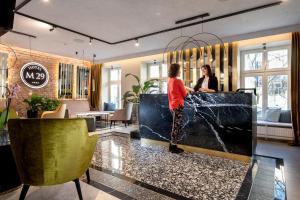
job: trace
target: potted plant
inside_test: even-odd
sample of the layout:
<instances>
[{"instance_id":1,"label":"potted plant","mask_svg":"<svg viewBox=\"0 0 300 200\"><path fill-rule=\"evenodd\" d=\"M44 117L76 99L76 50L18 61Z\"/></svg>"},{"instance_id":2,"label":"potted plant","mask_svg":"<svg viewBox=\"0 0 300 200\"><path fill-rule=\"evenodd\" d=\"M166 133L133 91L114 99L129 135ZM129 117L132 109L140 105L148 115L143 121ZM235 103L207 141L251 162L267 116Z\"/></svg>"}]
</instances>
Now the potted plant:
<instances>
[{"instance_id":1,"label":"potted plant","mask_svg":"<svg viewBox=\"0 0 300 200\"><path fill-rule=\"evenodd\" d=\"M24 99L24 102L28 104L29 108L27 111L27 117L30 118L38 118L39 114L39 112L46 111L52 111L56 109L60 104L60 103L58 100L40 96L35 94L33 94L30 99Z\"/></svg>"},{"instance_id":2,"label":"potted plant","mask_svg":"<svg viewBox=\"0 0 300 200\"><path fill-rule=\"evenodd\" d=\"M13 98L17 98L17 94L20 90L20 86L17 84L16 84L9 88L5 86L0 86L6 88L6 107L5 109L1 111L0 116L0 133L2 132L6 132L7 130L7 126L6 126L8 121L10 117L16 117L15 114L16 116L15 112L11 112L10 108L11 104Z\"/></svg>"},{"instance_id":3,"label":"potted plant","mask_svg":"<svg viewBox=\"0 0 300 200\"><path fill-rule=\"evenodd\" d=\"M133 112L136 116L136 123L138 123L139 101L140 103L140 94L148 94L153 92L157 92L157 90L152 90L150 89L157 88L158 88L158 86L154 84L158 82L158 79L154 79L148 80L146 81L142 84L139 77L136 75L129 73L125 75L126 78L130 76L134 77L137 83L137 84L132 86L132 90L125 92L123 96L124 103L130 102L134 103Z\"/></svg>"},{"instance_id":4,"label":"potted plant","mask_svg":"<svg viewBox=\"0 0 300 200\"><path fill-rule=\"evenodd\" d=\"M29 99L24 99L23 103L24 102L27 103L29 107L29 109L27 111L27 117L30 118L37 118L38 116L38 112L41 108L43 99L44 98L35 94L32 94L31 98Z\"/></svg>"},{"instance_id":5,"label":"potted plant","mask_svg":"<svg viewBox=\"0 0 300 200\"><path fill-rule=\"evenodd\" d=\"M153 79L146 81L142 84L139 77L133 74L129 73L124 76L126 77L130 76L134 77L137 82L137 84L132 86L132 90L124 93L123 98L125 102L132 102L138 104L140 100L140 94L146 94L158 91L156 90L152 90L150 89L157 88L158 88L158 86L154 84L157 83L158 79Z\"/></svg>"}]
</instances>

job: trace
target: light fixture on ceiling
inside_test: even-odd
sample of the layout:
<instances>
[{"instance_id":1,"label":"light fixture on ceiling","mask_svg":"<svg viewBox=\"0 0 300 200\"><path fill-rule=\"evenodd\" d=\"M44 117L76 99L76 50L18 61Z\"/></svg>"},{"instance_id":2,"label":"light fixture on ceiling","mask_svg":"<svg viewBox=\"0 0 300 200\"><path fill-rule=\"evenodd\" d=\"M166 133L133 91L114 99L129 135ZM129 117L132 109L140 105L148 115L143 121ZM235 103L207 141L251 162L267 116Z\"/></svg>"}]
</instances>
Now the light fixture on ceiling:
<instances>
[{"instance_id":1,"label":"light fixture on ceiling","mask_svg":"<svg viewBox=\"0 0 300 200\"><path fill-rule=\"evenodd\" d=\"M89 45L92 45L92 38L90 38Z\"/></svg>"},{"instance_id":2,"label":"light fixture on ceiling","mask_svg":"<svg viewBox=\"0 0 300 200\"><path fill-rule=\"evenodd\" d=\"M55 30L55 26L51 26L53 27L48 30L51 32Z\"/></svg>"},{"instance_id":3,"label":"light fixture on ceiling","mask_svg":"<svg viewBox=\"0 0 300 200\"><path fill-rule=\"evenodd\" d=\"M210 62L213 62L213 58L210 58Z\"/></svg>"},{"instance_id":4,"label":"light fixture on ceiling","mask_svg":"<svg viewBox=\"0 0 300 200\"><path fill-rule=\"evenodd\" d=\"M135 39L135 46L138 47L139 47L140 44L139 43L138 39Z\"/></svg>"},{"instance_id":5,"label":"light fixture on ceiling","mask_svg":"<svg viewBox=\"0 0 300 200\"><path fill-rule=\"evenodd\" d=\"M263 51L266 51L267 50L266 43L263 43Z\"/></svg>"},{"instance_id":6,"label":"light fixture on ceiling","mask_svg":"<svg viewBox=\"0 0 300 200\"><path fill-rule=\"evenodd\" d=\"M50 1L48 0L43 0L43 2L48 3Z\"/></svg>"}]
</instances>

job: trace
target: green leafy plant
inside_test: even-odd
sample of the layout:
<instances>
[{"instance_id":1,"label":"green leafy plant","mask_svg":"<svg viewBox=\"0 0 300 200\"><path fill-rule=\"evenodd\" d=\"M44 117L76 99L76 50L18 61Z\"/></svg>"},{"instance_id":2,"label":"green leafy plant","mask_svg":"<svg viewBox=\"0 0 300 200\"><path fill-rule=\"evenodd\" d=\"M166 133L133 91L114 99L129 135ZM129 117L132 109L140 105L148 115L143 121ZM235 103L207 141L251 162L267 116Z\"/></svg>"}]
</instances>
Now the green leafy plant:
<instances>
[{"instance_id":1,"label":"green leafy plant","mask_svg":"<svg viewBox=\"0 0 300 200\"><path fill-rule=\"evenodd\" d=\"M43 97L35 94L32 94L31 98L29 99L24 99L23 102L27 103L29 107L29 110L36 111L40 111L43 103Z\"/></svg>"},{"instance_id":2,"label":"green leafy plant","mask_svg":"<svg viewBox=\"0 0 300 200\"><path fill-rule=\"evenodd\" d=\"M42 104L41 110L44 111L51 111L56 110L56 108L60 105L60 101L55 99L45 98L44 99L44 100Z\"/></svg>"},{"instance_id":3,"label":"green leafy plant","mask_svg":"<svg viewBox=\"0 0 300 200\"><path fill-rule=\"evenodd\" d=\"M136 75L129 73L125 75L126 79L128 76L132 76L136 80L137 84L132 86L132 90L125 92L123 96L123 99L127 102L139 103L140 99L139 98L140 94L148 94L156 91L157 90L152 90L150 89L157 88L158 88L158 86L154 84L158 82L158 79L153 79L146 81L142 84L139 77Z\"/></svg>"},{"instance_id":4,"label":"green leafy plant","mask_svg":"<svg viewBox=\"0 0 300 200\"><path fill-rule=\"evenodd\" d=\"M30 99L24 99L24 102L28 104L29 106L29 110L34 111L52 111L56 109L60 104L60 102L58 100L45 97L40 96L35 94L33 94Z\"/></svg>"}]
</instances>

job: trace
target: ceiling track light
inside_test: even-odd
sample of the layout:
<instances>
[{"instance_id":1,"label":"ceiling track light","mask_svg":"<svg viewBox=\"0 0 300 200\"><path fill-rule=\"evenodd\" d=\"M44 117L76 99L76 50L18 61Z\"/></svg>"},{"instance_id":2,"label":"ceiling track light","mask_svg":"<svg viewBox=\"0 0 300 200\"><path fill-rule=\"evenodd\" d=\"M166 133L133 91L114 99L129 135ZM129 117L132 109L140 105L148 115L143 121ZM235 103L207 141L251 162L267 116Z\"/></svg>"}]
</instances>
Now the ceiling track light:
<instances>
[{"instance_id":1,"label":"ceiling track light","mask_svg":"<svg viewBox=\"0 0 300 200\"><path fill-rule=\"evenodd\" d=\"M263 51L266 51L267 50L266 43L263 43Z\"/></svg>"},{"instance_id":2,"label":"ceiling track light","mask_svg":"<svg viewBox=\"0 0 300 200\"><path fill-rule=\"evenodd\" d=\"M92 38L90 38L89 45L92 45Z\"/></svg>"},{"instance_id":3,"label":"ceiling track light","mask_svg":"<svg viewBox=\"0 0 300 200\"><path fill-rule=\"evenodd\" d=\"M140 44L139 43L138 39L135 39L135 46L138 47L139 47Z\"/></svg>"},{"instance_id":4,"label":"ceiling track light","mask_svg":"<svg viewBox=\"0 0 300 200\"><path fill-rule=\"evenodd\" d=\"M50 32L54 31L56 27L55 26L51 26L53 27L49 29Z\"/></svg>"}]
</instances>

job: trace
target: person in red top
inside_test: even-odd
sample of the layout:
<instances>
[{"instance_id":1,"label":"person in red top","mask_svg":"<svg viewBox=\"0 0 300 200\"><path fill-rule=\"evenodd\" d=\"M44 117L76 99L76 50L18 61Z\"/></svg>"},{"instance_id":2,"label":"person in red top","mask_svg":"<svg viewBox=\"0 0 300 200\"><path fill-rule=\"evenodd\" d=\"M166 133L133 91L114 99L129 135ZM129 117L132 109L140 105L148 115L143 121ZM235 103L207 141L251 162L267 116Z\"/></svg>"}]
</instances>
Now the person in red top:
<instances>
[{"instance_id":1,"label":"person in red top","mask_svg":"<svg viewBox=\"0 0 300 200\"><path fill-rule=\"evenodd\" d=\"M172 114L173 118L170 146L169 147L169 151L173 153L179 153L183 152L183 149L177 147L177 143L178 137L181 132L182 126L182 117L184 105L184 100L187 95L187 91L192 91L194 90L184 86L183 81L177 78L180 74L180 65L178 64L171 64L170 68L169 69L168 92L169 108Z\"/></svg>"}]
</instances>

